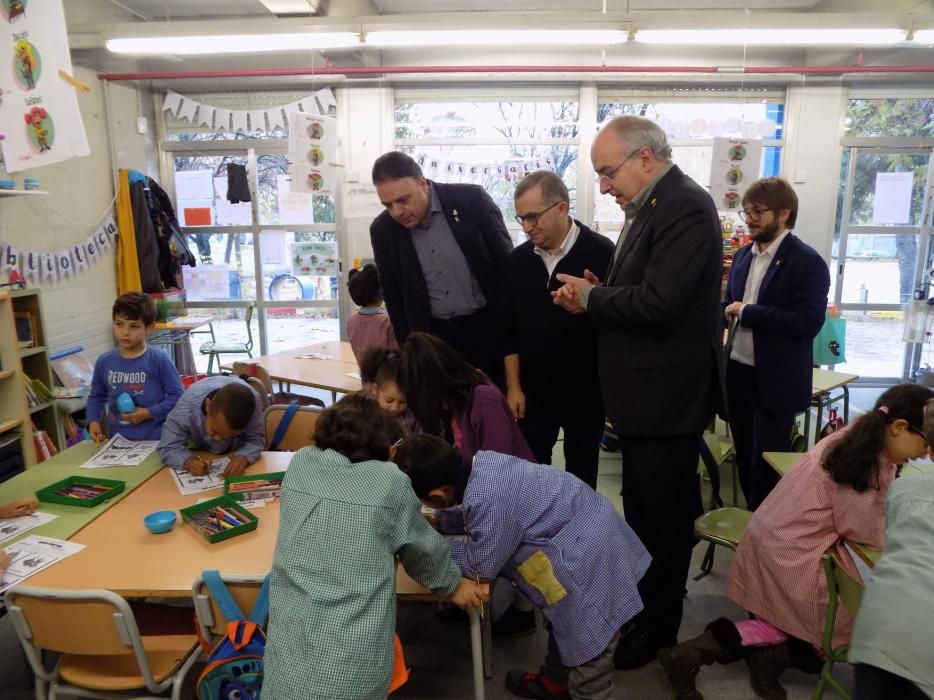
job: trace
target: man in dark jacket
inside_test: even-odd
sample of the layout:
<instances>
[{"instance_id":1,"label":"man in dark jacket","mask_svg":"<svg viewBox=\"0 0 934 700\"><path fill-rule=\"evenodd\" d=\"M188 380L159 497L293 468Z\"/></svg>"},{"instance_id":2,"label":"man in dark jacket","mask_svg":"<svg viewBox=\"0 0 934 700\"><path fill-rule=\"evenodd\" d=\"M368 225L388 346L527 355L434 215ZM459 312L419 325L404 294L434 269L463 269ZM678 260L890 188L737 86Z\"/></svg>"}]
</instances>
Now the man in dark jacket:
<instances>
[{"instance_id":1,"label":"man in dark jacket","mask_svg":"<svg viewBox=\"0 0 934 700\"><path fill-rule=\"evenodd\" d=\"M665 133L652 120L625 115L603 125L590 150L601 193L613 196L627 216L614 256L601 285L596 275L558 277L563 284L554 301L573 313L585 313L597 327L600 381L607 414L619 434L623 465L623 503L626 519L653 557L651 567L638 586L645 606L635 628L616 647L617 667L634 668L653 661L659 649L675 643L682 616L683 595L694 543L693 520L703 512L697 470L701 435L722 404L722 329L720 305L722 246L718 214L710 195L672 163Z\"/></svg>"},{"instance_id":2,"label":"man in dark jacket","mask_svg":"<svg viewBox=\"0 0 934 700\"><path fill-rule=\"evenodd\" d=\"M824 322L830 281L827 264L817 252L791 233L797 218L798 198L790 184L781 178L769 177L753 182L743 196L743 213L752 243L736 252L730 272L724 306L726 321L736 320L726 372L728 405L740 483L749 509L755 510L778 482L779 476L762 458L763 451L788 451L789 437L795 415L809 408L811 396L813 340Z\"/></svg>"},{"instance_id":3,"label":"man in dark jacket","mask_svg":"<svg viewBox=\"0 0 934 700\"><path fill-rule=\"evenodd\" d=\"M370 236L387 310L399 343L403 344L411 331L430 332L445 340L500 386L504 386L504 357L509 308L505 298L507 258L513 246L499 209L483 189L475 185L434 183L427 180L416 162L406 154L391 151L378 158L373 167L372 178L381 202L387 209L371 223Z\"/></svg>"},{"instance_id":4,"label":"man in dark jacket","mask_svg":"<svg viewBox=\"0 0 934 700\"><path fill-rule=\"evenodd\" d=\"M605 417L597 367L597 334L588 316L569 314L553 303L551 293L562 286L555 275L562 273L582 277L588 269L603 275L613 253L613 243L569 216L569 195L566 185L556 173L537 170L524 178L514 191L516 218L530 238L510 254L508 275L513 316L509 348L513 353L506 357L507 400L538 462L549 465L560 428L564 430L564 452L566 469L596 490L599 450Z\"/></svg>"}]
</instances>

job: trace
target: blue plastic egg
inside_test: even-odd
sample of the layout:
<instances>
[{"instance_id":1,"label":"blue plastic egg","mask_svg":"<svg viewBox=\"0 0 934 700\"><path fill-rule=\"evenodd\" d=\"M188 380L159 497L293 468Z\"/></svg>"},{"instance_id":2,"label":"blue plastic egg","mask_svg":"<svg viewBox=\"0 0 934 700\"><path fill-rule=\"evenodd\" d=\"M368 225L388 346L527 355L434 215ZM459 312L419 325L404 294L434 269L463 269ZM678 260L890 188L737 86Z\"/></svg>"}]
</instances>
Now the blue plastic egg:
<instances>
[{"instance_id":1,"label":"blue plastic egg","mask_svg":"<svg viewBox=\"0 0 934 700\"><path fill-rule=\"evenodd\" d=\"M116 400L116 408L119 413L132 413L136 408L132 398L128 393L124 392L119 395Z\"/></svg>"}]
</instances>

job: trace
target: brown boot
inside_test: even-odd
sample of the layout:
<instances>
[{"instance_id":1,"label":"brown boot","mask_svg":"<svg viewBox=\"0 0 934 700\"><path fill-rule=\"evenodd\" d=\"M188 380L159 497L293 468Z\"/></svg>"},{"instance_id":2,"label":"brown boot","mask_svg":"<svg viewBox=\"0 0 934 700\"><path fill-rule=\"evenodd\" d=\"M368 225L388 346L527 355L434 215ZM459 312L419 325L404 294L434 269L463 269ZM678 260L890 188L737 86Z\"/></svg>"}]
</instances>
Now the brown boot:
<instances>
[{"instance_id":1,"label":"brown boot","mask_svg":"<svg viewBox=\"0 0 934 700\"><path fill-rule=\"evenodd\" d=\"M740 651L740 636L733 623L724 618L720 618L709 625L703 634L693 639L659 651L658 658L669 679L676 691L679 700L703 700L703 695L696 689L695 680L701 666L709 665L715 662L727 663L739 657Z\"/></svg>"},{"instance_id":2,"label":"brown boot","mask_svg":"<svg viewBox=\"0 0 934 700\"><path fill-rule=\"evenodd\" d=\"M767 700L786 700L787 692L779 682L778 678L785 670L793 665L793 661L787 643L751 649L744 658L749 669L751 687L756 695Z\"/></svg>"}]
</instances>

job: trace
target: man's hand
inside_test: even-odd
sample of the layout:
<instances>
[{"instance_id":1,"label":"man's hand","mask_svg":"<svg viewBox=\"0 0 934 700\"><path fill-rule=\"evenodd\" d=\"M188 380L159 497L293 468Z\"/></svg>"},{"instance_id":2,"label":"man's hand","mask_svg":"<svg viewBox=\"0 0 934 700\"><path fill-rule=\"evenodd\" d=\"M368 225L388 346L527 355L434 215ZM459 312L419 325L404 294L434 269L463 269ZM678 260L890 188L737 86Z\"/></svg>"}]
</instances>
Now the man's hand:
<instances>
[{"instance_id":1,"label":"man's hand","mask_svg":"<svg viewBox=\"0 0 934 700\"><path fill-rule=\"evenodd\" d=\"M195 476L202 476L208 471L213 460L213 457L209 455L205 456L201 455L193 455L187 459L183 465L183 468L191 474Z\"/></svg>"},{"instance_id":2,"label":"man's hand","mask_svg":"<svg viewBox=\"0 0 934 700\"><path fill-rule=\"evenodd\" d=\"M91 437L96 443L100 443L104 438L100 423L95 421L88 423L88 432Z\"/></svg>"},{"instance_id":3,"label":"man's hand","mask_svg":"<svg viewBox=\"0 0 934 700\"><path fill-rule=\"evenodd\" d=\"M553 301L570 313L577 314L583 313L585 310L580 303L580 297L581 293L586 286L593 283L586 279L564 274L558 274L557 279L564 284L556 291L552 292ZM594 279L596 278L590 272L590 276ZM585 271L586 276L590 271Z\"/></svg>"},{"instance_id":4,"label":"man's hand","mask_svg":"<svg viewBox=\"0 0 934 700\"><path fill-rule=\"evenodd\" d=\"M31 514L36 510L37 502L35 498L25 498L9 502L0 506L0 518L12 518Z\"/></svg>"},{"instance_id":5,"label":"man's hand","mask_svg":"<svg viewBox=\"0 0 934 700\"><path fill-rule=\"evenodd\" d=\"M229 462L224 471L223 476L225 477L238 476L242 475L249 464L247 458L241 455L234 455L229 458Z\"/></svg>"},{"instance_id":6,"label":"man's hand","mask_svg":"<svg viewBox=\"0 0 934 700\"><path fill-rule=\"evenodd\" d=\"M482 585L470 579L462 578L456 589L449 597L450 602L462 609L476 608L481 606L486 597L484 593L484 589Z\"/></svg>"},{"instance_id":7,"label":"man's hand","mask_svg":"<svg viewBox=\"0 0 934 700\"><path fill-rule=\"evenodd\" d=\"M739 318L743 305L744 305L742 301L734 301L727 306L724 311L727 318L734 317Z\"/></svg>"},{"instance_id":8,"label":"man's hand","mask_svg":"<svg viewBox=\"0 0 934 700\"><path fill-rule=\"evenodd\" d=\"M124 421L135 425L151 419L151 414L147 408L140 407L129 413L122 413L121 416Z\"/></svg>"},{"instance_id":9,"label":"man's hand","mask_svg":"<svg viewBox=\"0 0 934 700\"><path fill-rule=\"evenodd\" d=\"M509 388L506 395L507 403L512 413L517 420L524 418L526 406L526 398L524 393L519 386L514 388Z\"/></svg>"},{"instance_id":10,"label":"man's hand","mask_svg":"<svg viewBox=\"0 0 934 700\"><path fill-rule=\"evenodd\" d=\"M584 274L584 279L591 284L597 287L603 286L602 283L598 277L588 269L585 269Z\"/></svg>"}]
</instances>

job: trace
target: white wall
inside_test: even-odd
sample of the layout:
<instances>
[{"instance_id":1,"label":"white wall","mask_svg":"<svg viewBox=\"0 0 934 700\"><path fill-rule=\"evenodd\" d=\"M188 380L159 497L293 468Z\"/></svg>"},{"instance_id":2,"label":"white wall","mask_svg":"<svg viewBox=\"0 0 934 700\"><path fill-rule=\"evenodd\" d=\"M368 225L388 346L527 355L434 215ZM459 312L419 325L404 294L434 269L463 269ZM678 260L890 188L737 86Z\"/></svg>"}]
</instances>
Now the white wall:
<instances>
[{"instance_id":1,"label":"white wall","mask_svg":"<svg viewBox=\"0 0 934 700\"><path fill-rule=\"evenodd\" d=\"M76 77L91 86L91 93L78 93L80 108L91 152L88 156L17 173L13 177L20 183L23 177L38 177L42 189L50 193L45 197L11 197L0 200L0 239L21 248L52 251L70 247L92 234L100 217L114 213L110 203L114 197L113 180L115 169L111 157L111 139L118 156L119 166L145 170L154 159L153 144L135 133L138 100L135 88L129 84L110 87L110 96L115 122L108 124L104 95L105 86L90 69L75 66ZM94 266L76 274L72 279L52 284L30 283L42 290L47 333L52 351L80 345L91 359L112 346L110 311L116 290L115 257L112 250L102 256Z\"/></svg>"}]
</instances>

